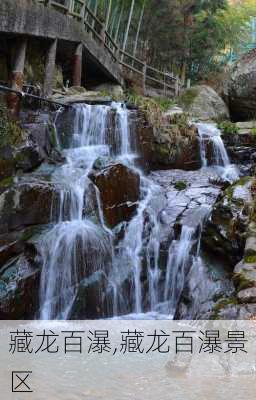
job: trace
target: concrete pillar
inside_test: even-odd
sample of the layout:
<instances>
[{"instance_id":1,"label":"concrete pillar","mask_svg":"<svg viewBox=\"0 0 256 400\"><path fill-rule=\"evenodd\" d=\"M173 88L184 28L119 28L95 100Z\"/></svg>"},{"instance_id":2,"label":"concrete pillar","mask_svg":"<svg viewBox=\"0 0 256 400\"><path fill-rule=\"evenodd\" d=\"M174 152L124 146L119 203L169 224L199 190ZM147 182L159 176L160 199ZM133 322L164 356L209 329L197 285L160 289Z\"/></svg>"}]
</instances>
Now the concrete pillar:
<instances>
[{"instance_id":1,"label":"concrete pillar","mask_svg":"<svg viewBox=\"0 0 256 400\"><path fill-rule=\"evenodd\" d=\"M22 91L23 86L24 82L24 70L26 54L27 44L27 39L21 39L17 45L15 49L14 60L11 73L11 88L18 91ZM7 94L7 106L10 113L10 116L14 118L18 118L20 109L20 97L13 93Z\"/></svg>"},{"instance_id":2,"label":"concrete pillar","mask_svg":"<svg viewBox=\"0 0 256 400\"><path fill-rule=\"evenodd\" d=\"M73 57L72 68L72 85L75 86L81 86L82 76L82 56L83 46L82 44L78 44L76 48L75 53Z\"/></svg>"},{"instance_id":3,"label":"concrete pillar","mask_svg":"<svg viewBox=\"0 0 256 400\"><path fill-rule=\"evenodd\" d=\"M53 87L54 75L56 59L57 43L57 39L55 39L49 46L47 50L45 66L45 70L44 83L43 91L44 97L48 97L51 96Z\"/></svg>"}]
</instances>

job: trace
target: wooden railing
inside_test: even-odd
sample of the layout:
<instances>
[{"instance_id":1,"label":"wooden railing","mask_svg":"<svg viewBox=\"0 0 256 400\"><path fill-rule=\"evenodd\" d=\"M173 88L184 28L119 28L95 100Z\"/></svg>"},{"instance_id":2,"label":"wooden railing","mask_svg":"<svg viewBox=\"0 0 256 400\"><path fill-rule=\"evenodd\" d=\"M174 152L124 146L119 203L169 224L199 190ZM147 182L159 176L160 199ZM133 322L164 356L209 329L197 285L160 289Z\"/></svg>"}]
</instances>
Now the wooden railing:
<instances>
[{"instance_id":1,"label":"wooden railing","mask_svg":"<svg viewBox=\"0 0 256 400\"><path fill-rule=\"evenodd\" d=\"M99 19L98 15L88 7L88 0L36 0L46 6L55 8L57 10L74 18L83 25L86 31L91 35L93 39L97 41L106 48L113 60L128 70L141 76L144 89L146 90L147 82L161 87L165 93L169 93L178 95L182 85L180 79L171 73L163 72L148 65L144 62L125 51L121 50L119 46L107 31L105 27L105 23Z\"/></svg>"}]
</instances>

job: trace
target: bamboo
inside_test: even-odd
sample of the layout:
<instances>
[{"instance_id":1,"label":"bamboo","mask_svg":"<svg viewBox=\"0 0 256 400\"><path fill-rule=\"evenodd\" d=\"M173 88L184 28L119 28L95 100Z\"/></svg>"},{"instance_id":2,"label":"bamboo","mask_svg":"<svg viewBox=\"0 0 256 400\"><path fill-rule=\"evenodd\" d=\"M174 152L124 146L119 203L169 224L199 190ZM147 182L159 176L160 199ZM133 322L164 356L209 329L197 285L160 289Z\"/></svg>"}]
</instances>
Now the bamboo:
<instances>
[{"instance_id":1,"label":"bamboo","mask_svg":"<svg viewBox=\"0 0 256 400\"><path fill-rule=\"evenodd\" d=\"M146 0L144 0L140 15L138 27L136 35L134 47L133 54L134 58L136 55L138 45L138 41L141 28L143 18L145 7Z\"/></svg>"},{"instance_id":2,"label":"bamboo","mask_svg":"<svg viewBox=\"0 0 256 400\"><path fill-rule=\"evenodd\" d=\"M124 9L124 0L123 0L122 5L122 6L118 22L118 24L115 36L115 42L117 42L119 34L119 32L120 28L123 15Z\"/></svg>"},{"instance_id":3,"label":"bamboo","mask_svg":"<svg viewBox=\"0 0 256 400\"><path fill-rule=\"evenodd\" d=\"M112 0L109 0L108 3L108 7L106 19L105 25L105 29L108 30L110 18L112 6Z\"/></svg>"},{"instance_id":4,"label":"bamboo","mask_svg":"<svg viewBox=\"0 0 256 400\"><path fill-rule=\"evenodd\" d=\"M133 13L135 2L135 0L131 0L131 5L129 15L127 26L124 39L122 50L123 49L124 52L126 49L127 43L130 27Z\"/></svg>"}]
</instances>

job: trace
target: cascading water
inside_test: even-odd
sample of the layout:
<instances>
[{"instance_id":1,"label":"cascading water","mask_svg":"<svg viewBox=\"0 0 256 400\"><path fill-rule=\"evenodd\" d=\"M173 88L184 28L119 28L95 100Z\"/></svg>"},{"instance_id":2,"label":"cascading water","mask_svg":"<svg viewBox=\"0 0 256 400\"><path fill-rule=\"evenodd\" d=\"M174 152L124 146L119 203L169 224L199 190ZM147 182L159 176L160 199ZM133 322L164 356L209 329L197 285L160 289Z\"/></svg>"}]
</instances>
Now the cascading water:
<instances>
[{"instance_id":1,"label":"cascading water","mask_svg":"<svg viewBox=\"0 0 256 400\"><path fill-rule=\"evenodd\" d=\"M108 281L104 296L111 299L108 316L136 318L170 318L174 316L189 275L197 285L194 272L198 265L203 271L203 262L200 255L200 236L203 223L216 199L218 189L213 189L214 197L202 207L196 200L188 207L186 218L180 222L180 237L175 239L173 229L167 224L169 238L166 243L168 256L164 263L161 257L164 232L161 214L168 201L162 187L151 177L147 177L135 166L136 152L136 141L129 123L129 113L125 106L119 103L114 103L110 106L77 105L74 110L70 134L63 139L60 129L58 133L58 146L63 148L62 152L66 159L65 163L56 169L51 180L60 187L57 215L53 215L53 227L41 240L41 252L43 260L40 294L41 299L40 318L45 319L68 319L70 315L80 282L101 270ZM136 213L129 223L123 223L123 234L117 239L117 230L106 227L99 191L89 178L93 166L99 157L123 164L140 175L140 198ZM210 140L213 147L212 163L217 172L225 179L232 181L238 177L238 172L230 163L218 130L214 126L206 124L198 124L201 149L202 164L205 169L210 163L207 159L207 144ZM177 195L177 190L173 188L169 194L171 210L173 200L176 196L178 203L170 212L175 214L174 223L177 219L186 195ZM200 184L195 188L191 187L191 193L202 196ZM109 129L110 120L114 125L114 129ZM61 117L61 111L56 118Z\"/></svg>"},{"instance_id":2,"label":"cascading water","mask_svg":"<svg viewBox=\"0 0 256 400\"><path fill-rule=\"evenodd\" d=\"M191 251L193 244L192 240L195 233L194 229L185 225L182 228L181 236L179 241L173 241L171 246L169 250L169 258L166 273L164 293L164 300L170 303L170 309L173 315L174 314L182 291L184 287L185 277Z\"/></svg>"},{"instance_id":3,"label":"cascading water","mask_svg":"<svg viewBox=\"0 0 256 400\"><path fill-rule=\"evenodd\" d=\"M141 274L144 220L144 212L158 187L147 179L133 164L134 154L134 144L129 127L128 112L124 105L114 102L111 106L77 106L74 115L73 131L68 142L68 148L62 151L66 158L66 163L56 170L52 178L58 185L62 184L63 188L60 192L59 210L56 219L56 224L43 239L41 245L41 252L44 261L41 282L41 319L68 319L77 290L78 283L86 276L102 269L107 274L113 305L112 315L117 315L126 311L143 312L142 299ZM102 156L112 157L140 173L142 198L138 208L137 213L126 229L124 237L116 250L113 246L113 240L114 234L105 225L100 203L98 190L87 177L96 159ZM131 301L131 308L127 304L126 295L122 289L121 271L123 267L127 268L130 264L132 273L129 277L130 283L134 288ZM93 223L86 213L85 208L85 200L91 195L92 187L97 199L99 220L97 224ZM153 269L149 269L152 284L151 292L156 292L157 261ZM115 117L115 124L114 135L109 134L108 121L114 111ZM155 246L153 252L157 252L157 239L154 239ZM152 304L156 302L156 295L151 294L155 299Z\"/></svg>"},{"instance_id":4,"label":"cascading water","mask_svg":"<svg viewBox=\"0 0 256 400\"><path fill-rule=\"evenodd\" d=\"M198 123L197 126L200 140L200 144L202 165L204 167L211 165L215 167L220 177L224 180L231 182L231 183L237 180L239 176L239 172L236 166L231 164L226 150L221 135L220 131L215 125L211 124ZM212 160L207 154L208 150L210 153L212 150Z\"/></svg>"},{"instance_id":5,"label":"cascading water","mask_svg":"<svg viewBox=\"0 0 256 400\"><path fill-rule=\"evenodd\" d=\"M96 158L102 155L109 155L109 150L105 143L105 134L107 111L107 107L78 106L75 113L74 126L74 131L71 137L71 144L69 149L63 151L67 162L53 174L53 181L64 186L60 193L60 200L56 219L57 223L53 228L43 239L41 245L41 251L43 259L43 264L40 295L41 299L41 319L67 318L76 292L76 287L80 280L90 272L105 269L110 256L111 237L104 227L94 224L85 214L85 199L91 195L90 190L91 184L87 177Z\"/></svg>"}]
</instances>

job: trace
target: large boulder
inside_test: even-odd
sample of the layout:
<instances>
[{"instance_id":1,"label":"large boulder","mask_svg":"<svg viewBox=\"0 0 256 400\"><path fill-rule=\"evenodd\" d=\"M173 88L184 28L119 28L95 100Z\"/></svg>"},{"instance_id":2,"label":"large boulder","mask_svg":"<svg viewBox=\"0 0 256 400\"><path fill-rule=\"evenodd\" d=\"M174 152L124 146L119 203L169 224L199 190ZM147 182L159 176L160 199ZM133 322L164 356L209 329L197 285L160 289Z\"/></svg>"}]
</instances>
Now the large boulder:
<instances>
[{"instance_id":1,"label":"large boulder","mask_svg":"<svg viewBox=\"0 0 256 400\"><path fill-rule=\"evenodd\" d=\"M230 77L228 84L227 93L229 105L232 117L236 120L246 120L251 119L255 116L256 102L256 48L240 58L236 63L233 68L231 72Z\"/></svg>"},{"instance_id":2,"label":"large boulder","mask_svg":"<svg viewBox=\"0 0 256 400\"><path fill-rule=\"evenodd\" d=\"M251 190L252 178L241 178L240 181L226 189L221 199L216 204L213 210L211 217L205 227L202 236L202 242L208 252L216 254L229 261L232 267L234 267L236 263L240 261L243 255L247 233L247 229L250 219L251 209L253 202L251 195Z\"/></svg>"},{"instance_id":3,"label":"large boulder","mask_svg":"<svg viewBox=\"0 0 256 400\"><path fill-rule=\"evenodd\" d=\"M226 120L230 118L228 108L222 98L216 93L214 89L206 85L198 85L184 91L180 97L179 101L185 111L189 112L190 115L194 118L201 121L207 121Z\"/></svg>"},{"instance_id":4,"label":"large boulder","mask_svg":"<svg viewBox=\"0 0 256 400\"><path fill-rule=\"evenodd\" d=\"M0 234L5 234L18 229L21 229L27 226L33 225L46 224L51 222L54 210L53 204L54 205L58 204L59 192L53 185L42 182L31 182L23 183L19 183L8 188L0 196Z\"/></svg>"},{"instance_id":5,"label":"large boulder","mask_svg":"<svg viewBox=\"0 0 256 400\"><path fill-rule=\"evenodd\" d=\"M107 166L102 169L93 171L90 177L99 190L104 217L106 222L111 228L124 221L128 221L132 218L136 211L140 193L140 179L139 174L122 164L116 164Z\"/></svg>"},{"instance_id":6,"label":"large boulder","mask_svg":"<svg viewBox=\"0 0 256 400\"><path fill-rule=\"evenodd\" d=\"M25 250L24 254L17 258L12 259L0 269L0 319L33 319L39 307L40 270L37 251L33 245L28 245Z\"/></svg>"},{"instance_id":7,"label":"large boulder","mask_svg":"<svg viewBox=\"0 0 256 400\"><path fill-rule=\"evenodd\" d=\"M77 293L69 315L69 319L94 319L102 317L107 316L106 309L107 305L106 302L106 298L105 294L108 283L106 275L104 271L100 270L95 272L89 277L84 279L79 283Z\"/></svg>"},{"instance_id":8,"label":"large boulder","mask_svg":"<svg viewBox=\"0 0 256 400\"><path fill-rule=\"evenodd\" d=\"M195 170L201 168L200 145L196 126L190 123L187 114L182 112L168 112L163 115L163 126L158 127L152 126L143 112L137 113L137 119L134 123L138 144L138 148L143 160L141 163L145 168L153 170L166 169L172 169Z\"/></svg>"}]
</instances>

